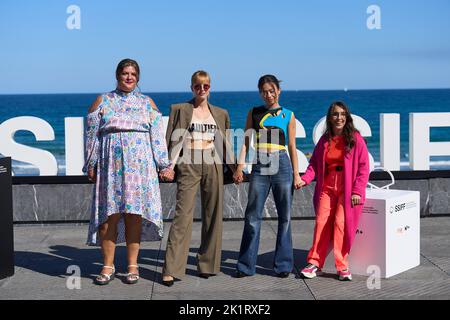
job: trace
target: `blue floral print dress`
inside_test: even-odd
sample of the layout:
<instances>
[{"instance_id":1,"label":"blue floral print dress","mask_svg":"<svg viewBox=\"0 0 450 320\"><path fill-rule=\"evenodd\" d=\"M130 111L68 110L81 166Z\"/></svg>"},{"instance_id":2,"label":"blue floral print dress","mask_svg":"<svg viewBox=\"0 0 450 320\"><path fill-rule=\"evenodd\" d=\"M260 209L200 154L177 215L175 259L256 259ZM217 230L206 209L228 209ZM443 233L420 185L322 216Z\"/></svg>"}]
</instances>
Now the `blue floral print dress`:
<instances>
[{"instance_id":1,"label":"blue floral print dress","mask_svg":"<svg viewBox=\"0 0 450 320\"><path fill-rule=\"evenodd\" d=\"M153 241L160 240L163 235L162 209L158 177L158 172L170 166L163 128L162 116L160 112L152 108L148 97L135 90L129 93L116 90L102 95L102 101L96 110L87 115L86 140L86 162L84 168L85 173L90 168L96 170L97 176L93 198L92 211L89 227L87 245L101 245L97 229L113 214L118 213L122 215L118 225L118 234L116 243L125 242L125 227L123 214L136 214L142 216L142 228L141 241Z\"/></svg>"}]
</instances>

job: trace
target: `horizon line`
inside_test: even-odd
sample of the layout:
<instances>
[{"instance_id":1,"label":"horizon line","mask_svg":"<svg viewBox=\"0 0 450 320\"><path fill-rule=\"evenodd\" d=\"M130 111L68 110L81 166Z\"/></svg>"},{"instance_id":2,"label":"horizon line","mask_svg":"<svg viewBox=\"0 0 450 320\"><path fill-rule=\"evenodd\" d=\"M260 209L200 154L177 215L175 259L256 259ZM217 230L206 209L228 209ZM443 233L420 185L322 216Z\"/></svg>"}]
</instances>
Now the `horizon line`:
<instances>
[{"instance_id":1,"label":"horizon line","mask_svg":"<svg viewBox=\"0 0 450 320\"><path fill-rule=\"evenodd\" d=\"M282 89L282 92L301 92L324 91L342 91L346 92L353 91L396 91L419 90L450 90L450 87L437 87L433 88L379 88L365 89L367 88L359 89L351 89L347 88L341 89L288 89ZM13 95L58 95L81 94L100 94L105 93L103 92L71 92L51 93L45 92L35 93L0 93L0 96ZM252 93L259 92L256 90L244 90L240 91L234 90L224 90L222 91L212 91L212 93ZM141 93L150 93L154 94L165 93L191 93L191 91L155 91L141 90ZM109 92L113 90L106 91L104 92Z\"/></svg>"}]
</instances>

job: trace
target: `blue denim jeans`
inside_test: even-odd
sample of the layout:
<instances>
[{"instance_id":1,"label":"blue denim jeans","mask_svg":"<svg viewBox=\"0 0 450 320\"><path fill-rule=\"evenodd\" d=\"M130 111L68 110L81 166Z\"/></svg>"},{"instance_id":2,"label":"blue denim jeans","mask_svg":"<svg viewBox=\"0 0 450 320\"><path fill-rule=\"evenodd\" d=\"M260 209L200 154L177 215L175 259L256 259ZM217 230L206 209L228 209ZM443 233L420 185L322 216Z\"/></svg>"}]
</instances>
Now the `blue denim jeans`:
<instances>
[{"instance_id":1,"label":"blue denim jeans","mask_svg":"<svg viewBox=\"0 0 450 320\"><path fill-rule=\"evenodd\" d=\"M246 274L251 275L255 274L257 257L259 245L261 224L263 216L264 206L271 188L273 194L278 216L278 229L273 268L276 273L287 272L291 272L293 267L293 254L291 228L291 211L293 195L293 172L291 162L287 152L283 150L272 155L263 157L258 157L257 163L253 165L250 180L248 202L245 213L245 223L237 266L237 270ZM269 170L271 166L276 170Z\"/></svg>"}]
</instances>

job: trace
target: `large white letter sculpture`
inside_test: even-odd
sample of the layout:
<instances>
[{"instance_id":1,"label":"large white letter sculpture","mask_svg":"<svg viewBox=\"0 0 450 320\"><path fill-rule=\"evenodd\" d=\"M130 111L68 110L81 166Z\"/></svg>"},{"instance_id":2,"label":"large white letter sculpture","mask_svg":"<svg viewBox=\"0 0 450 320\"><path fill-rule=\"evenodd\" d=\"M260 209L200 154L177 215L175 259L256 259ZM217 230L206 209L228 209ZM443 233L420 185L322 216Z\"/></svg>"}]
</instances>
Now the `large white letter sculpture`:
<instances>
[{"instance_id":1,"label":"large white letter sculpture","mask_svg":"<svg viewBox=\"0 0 450 320\"><path fill-rule=\"evenodd\" d=\"M56 159L50 152L20 144L14 141L14 136L17 131L24 130L32 132L35 136L37 141L50 141L55 139L54 131L48 122L36 117L26 116L17 117L4 121L0 126L0 151L3 155L8 156L15 160L30 163L34 165L39 169L40 175L57 175L58 168Z\"/></svg>"},{"instance_id":2,"label":"large white letter sculpture","mask_svg":"<svg viewBox=\"0 0 450 320\"><path fill-rule=\"evenodd\" d=\"M410 167L413 170L429 170L429 156L446 156L450 155L450 141L446 142L430 142L430 127L450 127L450 113L409 113L409 139L410 143L409 147Z\"/></svg>"},{"instance_id":3,"label":"large white letter sculpture","mask_svg":"<svg viewBox=\"0 0 450 320\"><path fill-rule=\"evenodd\" d=\"M14 141L14 136L17 131L24 130L32 132L35 136L37 141L51 141L55 139L53 129L48 122L40 118L28 116L22 116L9 119L0 124L0 153L15 160L29 163L37 167L42 175L58 175L58 165L56 159L50 152L20 144ZM450 112L445 113L409 113L409 157L411 170L429 170L430 163L430 156L450 156L450 141L442 142L430 142L430 127L450 127ZM381 166L390 170L400 170L400 114L380 114L380 158ZM67 117L65 123L66 175L82 175L82 168L84 161L84 126L82 117ZM353 114L354 123L364 137L372 137L370 125L362 118ZM325 128L325 116L315 124L313 131L313 140L316 145ZM297 149L299 171L304 173L308 164L307 158L301 151ZM296 119L296 138L306 138L304 126ZM253 138L250 144L249 159L253 159L254 151ZM369 153L371 171L375 165L373 156ZM163 120L164 131L168 123L168 117L164 115ZM242 128L233 133L238 136L243 136ZM251 164L246 168L251 172Z\"/></svg>"},{"instance_id":4,"label":"large white letter sculpture","mask_svg":"<svg viewBox=\"0 0 450 320\"><path fill-rule=\"evenodd\" d=\"M65 149L66 171L65 175L83 175L82 168L84 164L84 142L83 138L84 134L84 123L83 118L79 117L67 117L63 120L65 121Z\"/></svg>"},{"instance_id":5,"label":"large white letter sculpture","mask_svg":"<svg viewBox=\"0 0 450 320\"><path fill-rule=\"evenodd\" d=\"M400 170L400 114L380 114L380 161L381 167L385 168L389 170L394 171Z\"/></svg>"},{"instance_id":6,"label":"large white letter sculpture","mask_svg":"<svg viewBox=\"0 0 450 320\"><path fill-rule=\"evenodd\" d=\"M308 165L308 160L305 155L304 153L297 149L298 165L299 172L305 172ZM298 119L296 119L296 133L295 137L298 138L306 138L306 133L304 127Z\"/></svg>"}]
</instances>

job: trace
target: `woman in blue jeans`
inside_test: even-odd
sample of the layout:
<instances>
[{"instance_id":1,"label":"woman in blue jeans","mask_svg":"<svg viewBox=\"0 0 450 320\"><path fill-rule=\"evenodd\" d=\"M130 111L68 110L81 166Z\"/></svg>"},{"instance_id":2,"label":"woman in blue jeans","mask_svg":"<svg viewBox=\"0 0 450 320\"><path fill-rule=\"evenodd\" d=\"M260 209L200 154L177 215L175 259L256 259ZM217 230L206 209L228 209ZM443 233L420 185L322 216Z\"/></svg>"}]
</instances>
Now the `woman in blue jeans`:
<instances>
[{"instance_id":1,"label":"woman in blue jeans","mask_svg":"<svg viewBox=\"0 0 450 320\"><path fill-rule=\"evenodd\" d=\"M301 180L299 174L295 139L296 123L295 117L293 112L279 105L280 87L278 79L272 75L264 75L259 79L258 88L261 96L264 101L264 105L254 108L248 113L245 132L245 140L241 151L238 166L233 176L234 181L237 185L243 181L243 171L251 134L255 134L256 163L253 164L251 173L247 207L245 213L245 223L236 272L236 277L243 277L255 274L263 209L270 190L272 189L278 216L278 225L277 238L273 269L278 276L284 278L288 277L293 267L293 254L291 230L291 211L293 190L300 188Z\"/></svg>"}]
</instances>

